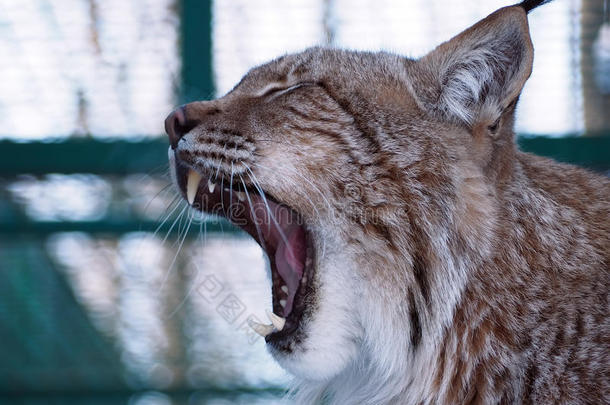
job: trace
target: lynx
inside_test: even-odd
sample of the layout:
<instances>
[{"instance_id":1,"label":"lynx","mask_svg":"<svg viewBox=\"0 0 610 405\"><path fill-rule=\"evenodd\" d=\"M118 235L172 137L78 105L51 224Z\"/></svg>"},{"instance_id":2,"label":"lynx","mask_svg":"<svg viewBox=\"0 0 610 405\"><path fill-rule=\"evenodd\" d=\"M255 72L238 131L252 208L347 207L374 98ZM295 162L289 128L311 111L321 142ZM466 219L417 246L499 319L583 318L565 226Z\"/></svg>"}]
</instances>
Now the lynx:
<instances>
[{"instance_id":1,"label":"lynx","mask_svg":"<svg viewBox=\"0 0 610 405\"><path fill-rule=\"evenodd\" d=\"M356 52L318 47L282 57L250 71L228 94L216 100L189 103L174 110L166 120L172 176L184 198L196 209L224 216L255 238L270 259L272 294L270 324L251 323L277 361L298 379L290 395L297 403L360 404L610 404L610 323L609 312L610 218L610 181L606 177L517 150L513 128L516 102L532 68L533 54L527 19L528 11L544 2L530 0L498 10L417 60L389 53Z\"/></svg>"}]
</instances>

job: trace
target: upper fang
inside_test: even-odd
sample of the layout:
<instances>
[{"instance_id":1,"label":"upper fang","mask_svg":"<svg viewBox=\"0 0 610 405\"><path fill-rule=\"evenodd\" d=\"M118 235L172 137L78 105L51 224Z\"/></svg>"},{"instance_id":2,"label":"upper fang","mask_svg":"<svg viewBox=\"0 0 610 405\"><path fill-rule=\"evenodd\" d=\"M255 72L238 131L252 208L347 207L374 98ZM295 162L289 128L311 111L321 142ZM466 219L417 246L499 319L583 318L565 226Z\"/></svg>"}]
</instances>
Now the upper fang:
<instances>
[{"instance_id":1,"label":"upper fang","mask_svg":"<svg viewBox=\"0 0 610 405\"><path fill-rule=\"evenodd\" d=\"M201 179L201 175L197 172L191 169L190 168L187 178L187 186L186 188L187 200L190 205L192 205L196 196L199 185Z\"/></svg>"},{"instance_id":2,"label":"upper fang","mask_svg":"<svg viewBox=\"0 0 610 405\"><path fill-rule=\"evenodd\" d=\"M214 183L210 180L208 180L208 188L210 193L213 193L215 188L216 184Z\"/></svg>"}]
</instances>

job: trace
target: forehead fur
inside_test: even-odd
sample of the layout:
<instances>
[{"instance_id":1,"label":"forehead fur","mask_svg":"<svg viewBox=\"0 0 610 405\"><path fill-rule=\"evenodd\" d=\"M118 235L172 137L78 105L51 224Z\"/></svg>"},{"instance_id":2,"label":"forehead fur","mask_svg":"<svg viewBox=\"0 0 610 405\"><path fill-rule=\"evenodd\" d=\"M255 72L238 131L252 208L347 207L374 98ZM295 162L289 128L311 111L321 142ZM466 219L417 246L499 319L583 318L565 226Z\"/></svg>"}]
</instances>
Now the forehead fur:
<instances>
[{"instance_id":1,"label":"forehead fur","mask_svg":"<svg viewBox=\"0 0 610 405\"><path fill-rule=\"evenodd\" d=\"M320 47L313 47L299 53L282 56L268 63L252 69L243 79L243 85L252 84L261 80L288 81L292 78L301 80L318 81L327 80L340 75L349 75L350 79L385 79L394 78L402 72L406 72L406 67L415 61L397 55L385 52L374 52L352 51Z\"/></svg>"},{"instance_id":2,"label":"forehead fur","mask_svg":"<svg viewBox=\"0 0 610 405\"><path fill-rule=\"evenodd\" d=\"M409 67L416 61L401 56L385 52L360 52L318 47L314 47L297 54L286 55L251 70L234 89L240 92L256 92L264 84L273 83L284 84L288 86L304 82L315 83L326 87L339 99L353 102L355 100L369 100L379 106L398 103L411 108L414 101L414 93L411 88L409 76Z\"/></svg>"}]
</instances>

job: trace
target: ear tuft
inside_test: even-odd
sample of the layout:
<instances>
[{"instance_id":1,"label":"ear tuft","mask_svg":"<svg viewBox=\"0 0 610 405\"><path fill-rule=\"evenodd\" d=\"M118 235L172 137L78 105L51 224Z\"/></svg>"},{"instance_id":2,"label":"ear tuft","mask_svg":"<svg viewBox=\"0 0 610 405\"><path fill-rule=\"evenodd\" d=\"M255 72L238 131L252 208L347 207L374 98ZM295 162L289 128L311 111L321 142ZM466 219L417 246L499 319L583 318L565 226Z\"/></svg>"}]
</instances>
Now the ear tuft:
<instances>
[{"instance_id":1,"label":"ear tuft","mask_svg":"<svg viewBox=\"0 0 610 405\"><path fill-rule=\"evenodd\" d=\"M544 4L548 3L553 0L525 0L518 4L521 7L528 13L535 8L536 8Z\"/></svg>"},{"instance_id":2,"label":"ear tuft","mask_svg":"<svg viewBox=\"0 0 610 405\"><path fill-rule=\"evenodd\" d=\"M418 72L414 87L419 98L425 108L439 113L448 119L458 121L470 126L480 119L495 119L519 94L531 71L533 53L525 11L519 7L507 7L497 11L447 42L441 45L418 61L417 66ZM427 78L425 83L421 81L421 77Z\"/></svg>"}]
</instances>

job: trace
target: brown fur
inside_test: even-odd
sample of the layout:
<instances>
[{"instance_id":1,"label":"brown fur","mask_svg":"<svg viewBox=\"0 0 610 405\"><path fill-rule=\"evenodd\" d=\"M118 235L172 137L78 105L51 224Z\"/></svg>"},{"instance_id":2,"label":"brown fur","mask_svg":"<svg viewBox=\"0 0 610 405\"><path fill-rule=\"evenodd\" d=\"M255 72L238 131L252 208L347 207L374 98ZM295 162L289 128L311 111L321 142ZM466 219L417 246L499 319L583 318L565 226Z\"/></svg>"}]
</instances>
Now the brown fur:
<instances>
[{"instance_id":1,"label":"brown fur","mask_svg":"<svg viewBox=\"0 0 610 405\"><path fill-rule=\"evenodd\" d=\"M241 162L248 163L264 190L302 214L314 238L317 252L327 248L326 257L318 257L316 281L319 290L331 285L325 274L332 258L348 267L341 276L360 289L349 305L364 332L348 332L362 356L351 356L345 367L356 363L369 377L338 371L308 397L344 403L511 404L515 403L610 404L610 322L609 318L610 216L610 181L585 170L521 152L515 146L513 128L515 103L531 69L533 54L525 12L519 7L503 8L417 61L386 53L364 53L318 48L281 58L251 71L230 93L218 100L185 105L186 115L193 127L176 148L177 159L202 172L228 174L232 168L249 181ZM312 293L305 320L315 327L325 301ZM489 75L473 93L467 91L472 71L477 79ZM286 92L261 94L261 90L274 83L281 89L303 84ZM377 391L365 385L371 381L388 384ZM350 393L341 392L347 381L356 381ZM302 348L304 355L330 347Z\"/></svg>"}]
</instances>

